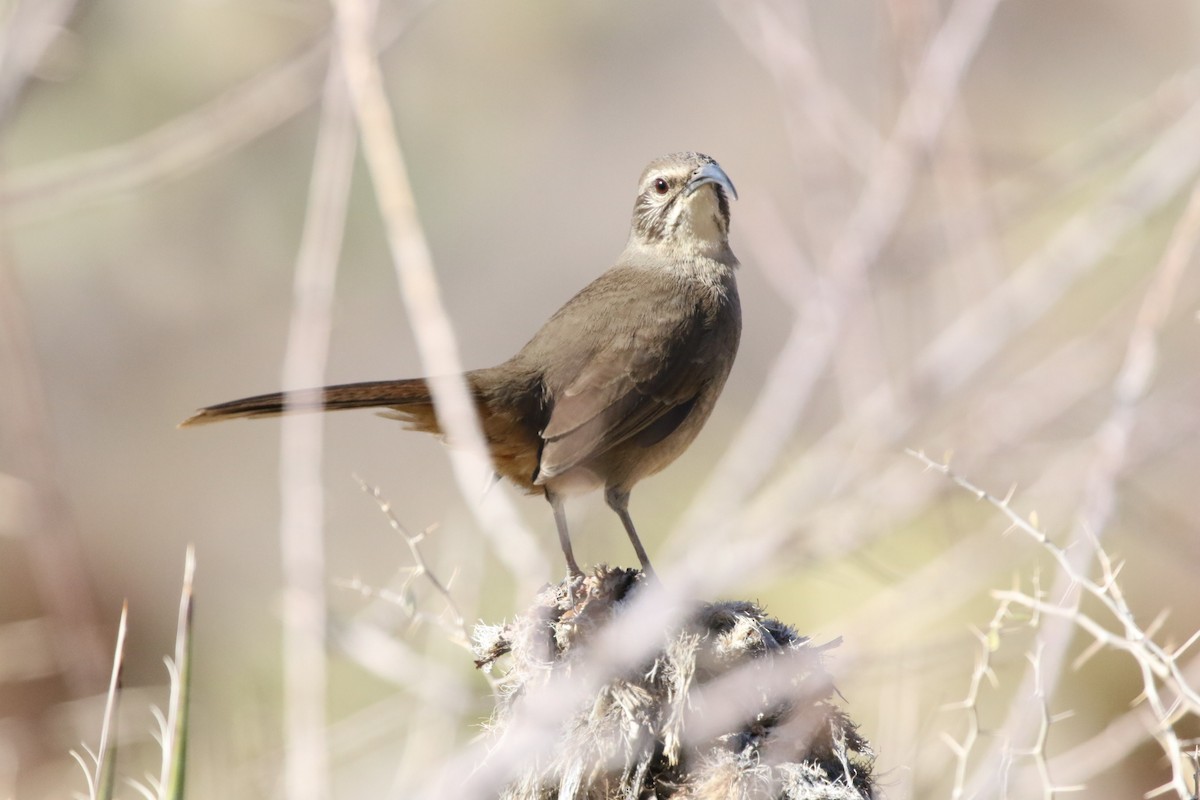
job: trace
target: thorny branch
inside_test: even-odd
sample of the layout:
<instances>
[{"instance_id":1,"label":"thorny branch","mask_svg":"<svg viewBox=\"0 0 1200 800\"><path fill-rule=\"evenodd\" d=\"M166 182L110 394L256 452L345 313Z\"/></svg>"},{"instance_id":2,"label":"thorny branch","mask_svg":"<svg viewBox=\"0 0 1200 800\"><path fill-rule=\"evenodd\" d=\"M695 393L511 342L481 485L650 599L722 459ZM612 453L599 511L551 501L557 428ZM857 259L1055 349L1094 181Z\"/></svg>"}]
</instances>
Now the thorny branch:
<instances>
[{"instance_id":1,"label":"thorny branch","mask_svg":"<svg viewBox=\"0 0 1200 800\"><path fill-rule=\"evenodd\" d=\"M1098 543L1094 543L1103 578L1097 581L1078 571L1066 548L1058 545L1038 526L1036 515L1024 516L1012 507L1015 486L1004 498L993 495L951 469L948 463L935 461L921 452L909 450L910 454L929 469L943 474L957 485L1001 512L1010 521L1009 529L1024 532L1054 558L1063 577L1100 603L1121 630L1115 633L1080 608L1078 594L1070 604L1051 602L1039 596L1019 591L997 591L992 593L1002 604L1024 607L1048 617L1066 620L1108 647L1128 653L1142 672L1143 697L1152 709L1157 724L1152 733L1171 765L1172 777L1169 786L1184 800L1192 797L1182 770L1182 746L1174 726L1184 713L1200 717L1200 691L1190 685L1179 664L1179 658L1196 637L1191 637L1184 647L1170 651L1152 639L1148 628L1138 624L1117 582L1121 564L1114 564ZM1163 687L1171 690L1177 699L1169 704L1164 697Z\"/></svg>"},{"instance_id":2,"label":"thorny branch","mask_svg":"<svg viewBox=\"0 0 1200 800\"><path fill-rule=\"evenodd\" d=\"M369 590L370 594L396 604L414 619L432 619L449 632L454 642L470 650L471 634L464 617L450 589L453 577L443 582L430 567L419 545L433 529L428 528L418 533L411 533L398 519L390 502L378 488L355 476L360 488L375 500L390 526L403 540L409 551L414 565L406 570L407 575L399 591ZM450 615L449 625L445 624L441 616L431 618L419 613L408 592L412 582L422 578L441 596ZM359 591L369 591L356 581L351 587Z\"/></svg>"}]
</instances>

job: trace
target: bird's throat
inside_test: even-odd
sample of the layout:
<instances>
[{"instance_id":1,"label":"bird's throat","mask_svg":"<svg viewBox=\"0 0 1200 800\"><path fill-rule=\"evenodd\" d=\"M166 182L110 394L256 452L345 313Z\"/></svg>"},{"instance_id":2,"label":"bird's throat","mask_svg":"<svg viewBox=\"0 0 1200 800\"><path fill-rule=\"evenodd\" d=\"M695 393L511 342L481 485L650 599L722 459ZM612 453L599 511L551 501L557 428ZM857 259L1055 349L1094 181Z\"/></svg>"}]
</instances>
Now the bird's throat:
<instances>
[{"instance_id":1,"label":"bird's throat","mask_svg":"<svg viewBox=\"0 0 1200 800\"><path fill-rule=\"evenodd\" d=\"M719 259L729 251L728 242L728 225L721 208L717 193L712 187L703 187L683 202L679 219L675 228L672 238L679 249L702 256Z\"/></svg>"}]
</instances>

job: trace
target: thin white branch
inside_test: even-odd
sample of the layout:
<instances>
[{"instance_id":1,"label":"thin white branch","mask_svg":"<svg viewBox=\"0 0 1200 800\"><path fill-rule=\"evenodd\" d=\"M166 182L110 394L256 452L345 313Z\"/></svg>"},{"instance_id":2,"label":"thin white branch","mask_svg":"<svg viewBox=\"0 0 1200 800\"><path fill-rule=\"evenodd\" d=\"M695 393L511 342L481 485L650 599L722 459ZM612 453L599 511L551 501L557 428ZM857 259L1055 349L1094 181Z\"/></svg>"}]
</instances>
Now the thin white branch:
<instances>
[{"instance_id":1,"label":"thin white branch","mask_svg":"<svg viewBox=\"0 0 1200 800\"><path fill-rule=\"evenodd\" d=\"M326 611L323 534L324 499L321 466L323 419L319 414L285 414L282 420L280 460L281 512L281 544L284 587L283 601L284 749L285 792L288 800L319 800L330 795L326 724ZM284 360L285 409L304 400L291 392L323 384L331 324L331 314L338 257L341 250L356 144L345 84L336 57L328 70L305 222L296 265L293 313Z\"/></svg>"},{"instance_id":2,"label":"thin white branch","mask_svg":"<svg viewBox=\"0 0 1200 800\"><path fill-rule=\"evenodd\" d=\"M960 800L964 795L968 764L983 730L980 720L978 705L985 680L994 683L995 677L992 666L992 659L999 647L1004 623L1008 615L1008 604L1001 601L985 632L975 631L979 646L967 693L963 700L946 707L950 709L962 709L967 715L967 729L960 741L943 732L943 739L954 755L954 777L951 800Z\"/></svg>"},{"instance_id":3,"label":"thin white branch","mask_svg":"<svg viewBox=\"0 0 1200 800\"><path fill-rule=\"evenodd\" d=\"M531 589L550 572L549 564L505 495L494 491L486 504L479 503L478 492L481 477L492 469L473 400L465 382L455 336L443 304L431 254L420 223L410 182L370 37L370 0L334 0L338 23L338 40L365 156L373 182L402 296L426 371L439 422L451 444L450 459L460 491L500 560L507 566L523 589Z\"/></svg>"},{"instance_id":4,"label":"thin white branch","mask_svg":"<svg viewBox=\"0 0 1200 800\"><path fill-rule=\"evenodd\" d=\"M1180 800L1191 800L1192 796L1182 769L1182 744L1174 728L1175 711L1168 708L1158 684L1157 679L1167 680L1172 689L1179 693L1179 700L1189 699L1191 714L1200 713L1200 706L1196 706L1197 692L1185 683L1177 681L1178 670L1175 664L1162 662L1163 653L1138 631L1134 636L1111 633L1098 622L1077 609L1067 608L1017 592L1005 591L994 594L1003 601L1033 609L1053 619L1061 620L1063 624L1081 628L1106 645L1129 654L1134 660L1142 674L1143 694L1156 720L1151 731L1171 766L1172 778L1165 786L1175 790Z\"/></svg>"}]
</instances>

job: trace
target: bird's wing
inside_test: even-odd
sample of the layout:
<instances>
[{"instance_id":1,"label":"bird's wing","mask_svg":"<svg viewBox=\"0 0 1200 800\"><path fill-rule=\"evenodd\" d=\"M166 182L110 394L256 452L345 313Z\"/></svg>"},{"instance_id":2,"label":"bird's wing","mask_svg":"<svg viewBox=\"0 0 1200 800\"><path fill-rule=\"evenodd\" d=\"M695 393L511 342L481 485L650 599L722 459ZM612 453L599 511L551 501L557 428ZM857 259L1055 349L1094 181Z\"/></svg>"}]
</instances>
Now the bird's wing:
<instances>
[{"instance_id":1,"label":"bird's wing","mask_svg":"<svg viewBox=\"0 0 1200 800\"><path fill-rule=\"evenodd\" d=\"M602 335L596 332L594 348L578 362L573 375L558 388L551 387L553 402L549 420L541 435L544 442L538 474L538 482L554 477L632 437L640 436L648 447L671 433L685 418L712 368L696 355L708 328L701 308L674 301L661 308L648 308L633 325L614 326Z\"/></svg>"}]
</instances>

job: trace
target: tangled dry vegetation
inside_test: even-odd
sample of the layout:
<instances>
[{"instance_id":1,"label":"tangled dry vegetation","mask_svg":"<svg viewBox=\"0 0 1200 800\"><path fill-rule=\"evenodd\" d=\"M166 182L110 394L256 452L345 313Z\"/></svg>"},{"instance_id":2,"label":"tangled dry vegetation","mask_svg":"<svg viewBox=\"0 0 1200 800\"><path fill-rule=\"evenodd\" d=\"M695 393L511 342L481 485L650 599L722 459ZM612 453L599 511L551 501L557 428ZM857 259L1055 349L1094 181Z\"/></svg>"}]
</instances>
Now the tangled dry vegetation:
<instances>
[{"instance_id":1,"label":"tangled dry vegetation","mask_svg":"<svg viewBox=\"0 0 1200 800\"><path fill-rule=\"evenodd\" d=\"M700 603L680 624L662 633L659 647L637 667L600 683L598 690L563 721L560 744L544 759L527 764L500 795L507 800L600 800L648 797L699 800L770 798L785 800L857 800L873 797L872 752L854 724L831 700L835 689L821 662L832 644L818 645L748 601ZM526 612L504 626L479 626L476 630L477 665L490 670L502 663L498 705L488 729L498 740L507 734L510 721L520 719L522 700L553 677L596 668L595 634L617 616L647 580L640 572L604 567L589 576L546 587Z\"/></svg>"}]
</instances>

